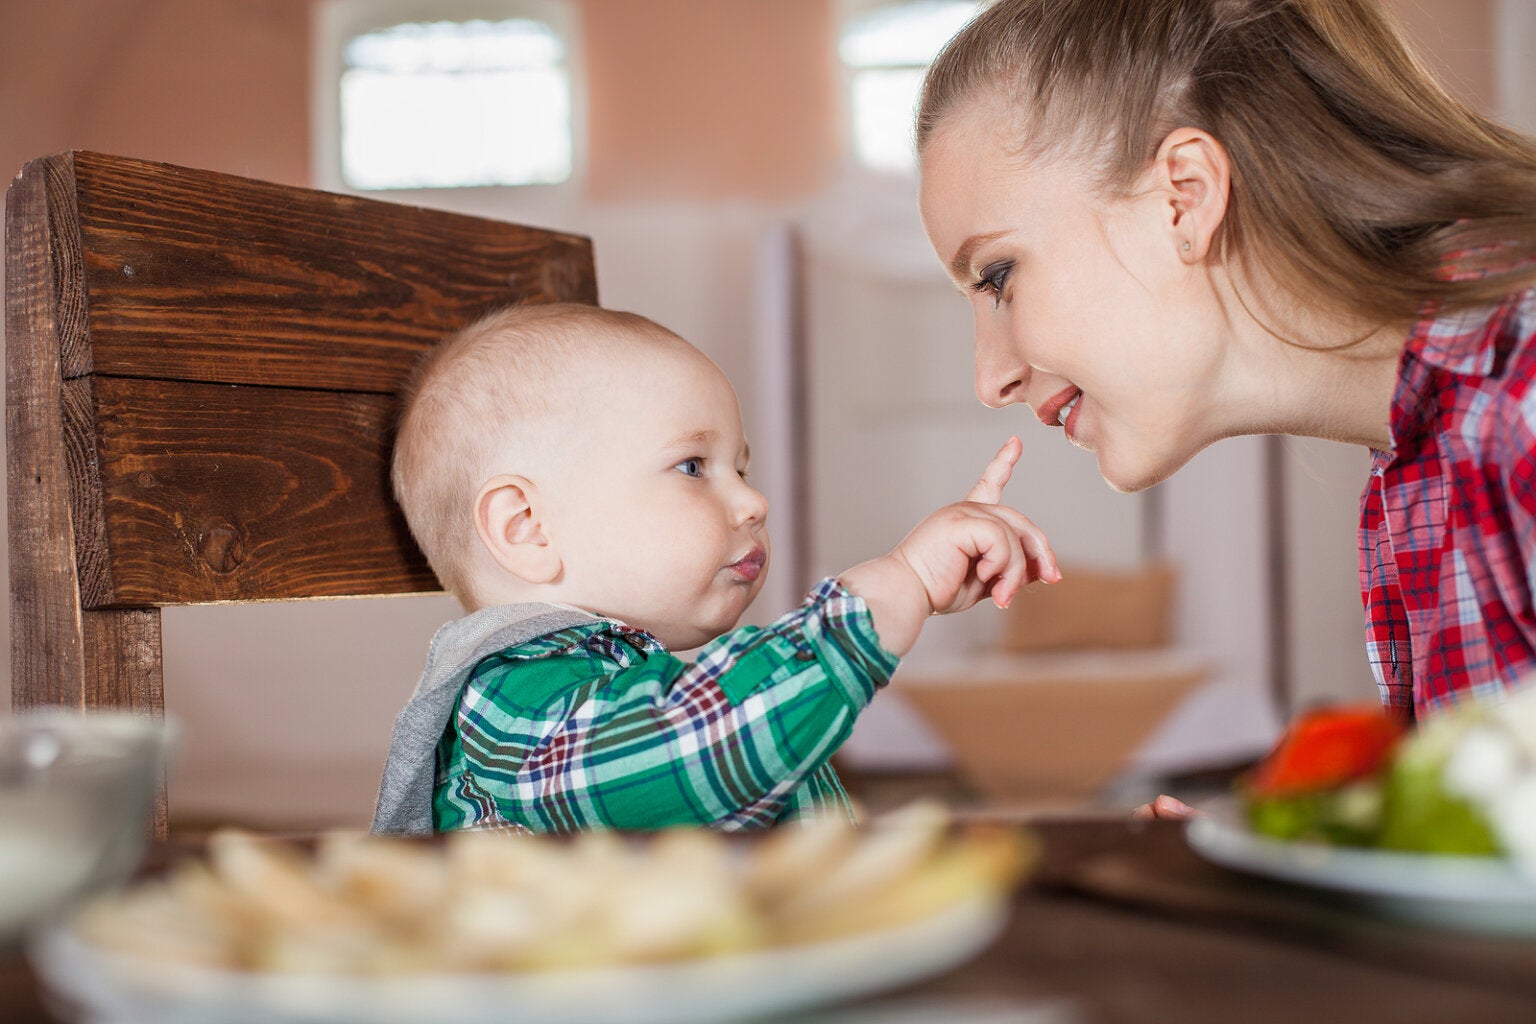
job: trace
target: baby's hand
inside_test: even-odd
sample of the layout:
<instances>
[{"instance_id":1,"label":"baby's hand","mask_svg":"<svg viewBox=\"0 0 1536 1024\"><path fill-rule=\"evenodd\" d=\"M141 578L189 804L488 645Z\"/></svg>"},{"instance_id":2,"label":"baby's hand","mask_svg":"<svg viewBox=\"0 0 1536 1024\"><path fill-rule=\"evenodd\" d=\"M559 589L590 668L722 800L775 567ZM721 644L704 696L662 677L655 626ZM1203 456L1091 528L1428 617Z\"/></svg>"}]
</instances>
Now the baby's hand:
<instances>
[{"instance_id":1,"label":"baby's hand","mask_svg":"<svg viewBox=\"0 0 1536 1024\"><path fill-rule=\"evenodd\" d=\"M1021 588L1036 580L1055 582L1062 578L1046 537L1030 520L1012 508L997 504L1023 448L1015 436L994 457L965 500L939 510L924 520L888 554L848 570L841 578L845 587L865 598L883 645L898 656L907 653L928 616L965 610L989 595L999 607L1007 607Z\"/></svg>"},{"instance_id":2,"label":"baby's hand","mask_svg":"<svg viewBox=\"0 0 1536 1024\"><path fill-rule=\"evenodd\" d=\"M998 503L1023 449L1018 437L1011 437L989 464L964 501L942 508L923 521L893 550L890 557L903 561L920 580L934 615L966 610L988 595L999 608L1006 608L1021 588L1037 580L1056 582L1062 577L1045 534L1020 512Z\"/></svg>"}]
</instances>

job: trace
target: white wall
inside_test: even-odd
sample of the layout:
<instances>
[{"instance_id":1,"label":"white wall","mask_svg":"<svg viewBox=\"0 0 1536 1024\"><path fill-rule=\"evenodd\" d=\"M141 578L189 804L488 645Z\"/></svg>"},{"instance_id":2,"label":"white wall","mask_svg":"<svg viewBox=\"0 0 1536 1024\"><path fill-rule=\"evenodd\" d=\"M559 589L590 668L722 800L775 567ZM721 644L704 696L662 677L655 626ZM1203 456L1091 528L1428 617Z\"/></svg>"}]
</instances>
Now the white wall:
<instances>
[{"instance_id":1,"label":"white wall","mask_svg":"<svg viewBox=\"0 0 1536 1024\"><path fill-rule=\"evenodd\" d=\"M1284 438L1282 442L1284 473L1282 513L1286 519L1287 563L1286 587L1287 595L1289 687L1292 711L1327 701L1377 701L1376 683L1363 653L1364 617L1359 588L1357 535L1360 497L1369 474L1370 456L1366 449L1304 438Z\"/></svg>"}]
</instances>

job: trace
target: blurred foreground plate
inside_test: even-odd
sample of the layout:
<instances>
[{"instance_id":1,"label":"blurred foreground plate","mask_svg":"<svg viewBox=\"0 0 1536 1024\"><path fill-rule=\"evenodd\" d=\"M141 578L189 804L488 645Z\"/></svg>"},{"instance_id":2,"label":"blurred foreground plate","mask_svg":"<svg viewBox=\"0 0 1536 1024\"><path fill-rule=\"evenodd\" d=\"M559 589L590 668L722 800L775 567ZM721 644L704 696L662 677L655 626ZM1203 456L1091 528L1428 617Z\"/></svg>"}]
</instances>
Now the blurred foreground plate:
<instances>
[{"instance_id":1,"label":"blurred foreground plate","mask_svg":"<svg viewBox=\"0 0 1536 1024\"><path fill-rule=\"evenodd\" d=\"M1206 813L1188 822L1185 838L1196 853L1215 864L1245 873L1333 892L1360 900L1381 913L1399 919L1466 931L1536 937L1536 878L1506 858L1416 853L1278 840L1255 832L1247 823L1238 799L1224 798L1202 806Z\"/></svg>"},{"instance_id":2,"label":"blurred foreground plate","mask_svg":"<svg viewBox=\"0 0 1536 1024\"><path fill-rule=\"evenodd\" d=\"M821 1006L888 989L943 972L975 955L1000 932L1008 917L1007 899L976 897L904 926L819 943L647 966L493 974L434 974L353 976L261 973L199 968L100 949L85 942L64 924L38 934L28 951L38 977L72 1017L97 1024L298 1024L443 1024L509 1022L553 1024L685 1024L754 1018Z\"/></svg>"}]
</instances>

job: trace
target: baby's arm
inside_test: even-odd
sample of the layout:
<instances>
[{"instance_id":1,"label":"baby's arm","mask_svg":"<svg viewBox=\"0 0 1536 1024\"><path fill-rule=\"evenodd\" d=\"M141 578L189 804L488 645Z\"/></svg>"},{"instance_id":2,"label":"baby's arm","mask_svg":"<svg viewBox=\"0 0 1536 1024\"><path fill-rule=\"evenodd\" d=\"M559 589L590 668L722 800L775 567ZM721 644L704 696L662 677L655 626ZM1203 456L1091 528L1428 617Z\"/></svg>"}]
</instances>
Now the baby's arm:
<instances>
[{"instance_id":1,"label":"baby's arm","mask_svg":"<svg viewBox=\"0 0 1536 1024\"><path fill-rule=\"evenodd\" d=\"M455 717L460 749L437 788L437 827L444 830L479 823L490 805L504 819L541 831L563 832L590 827L653 829L678 825L707 825L727 830L765 826L817 799L847 800L827 766L832 753L848 738L857 715L891 677L897 661L879 642L864 603L829 578L815 586L803 604L766 627L744 626L704 646L691 664L651 644L642 657L612 632L543 657L501 660L472 676Z\"/></svg>"},{"instance_id":2,"label":"baby's arm","mask_svg":"<svg viewBox=\"0 0 1536 1024\"><path fill-rule=\"evenodd\" d=\"M1056 582L1062 577L1045 535L1020 512L998 503L1022 450L1022 443L1014 436L1001 448L964 501L944 507L921 522L890 553L851 568L838 577L846 588L866 601L883 647L900 657L910 650L928 616L966 610L988 595L1000 607L1006 607L1022 587L1035 580Z\"/></svg>"}]
</instances>

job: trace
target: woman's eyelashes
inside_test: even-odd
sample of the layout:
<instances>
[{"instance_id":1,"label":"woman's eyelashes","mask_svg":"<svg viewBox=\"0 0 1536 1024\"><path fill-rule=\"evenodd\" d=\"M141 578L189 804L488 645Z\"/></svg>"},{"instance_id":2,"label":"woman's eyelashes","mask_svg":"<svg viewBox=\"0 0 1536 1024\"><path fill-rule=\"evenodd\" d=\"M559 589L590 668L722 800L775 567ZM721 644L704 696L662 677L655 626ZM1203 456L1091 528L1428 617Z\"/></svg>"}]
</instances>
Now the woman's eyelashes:
<instances>
[{"instance_id":1,"label":"woman's eyelashes","mask_svg":"<svg viewBox=\"0 0 1536 1024\"><path fill-rule=\"evenodd\" d=\"M995 307L1002 300L1004 291L1014 266L1013 261L999 261L988 265L980 271L979 278L971 287L976 293L991 294Z\"/></svg>"}]
</instances>

